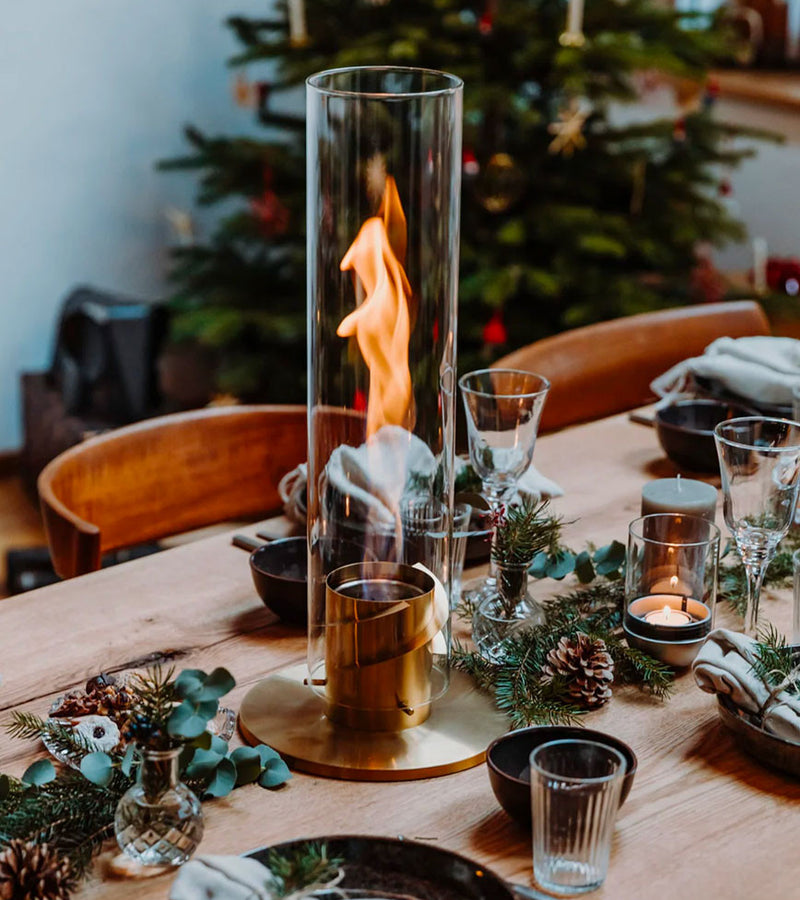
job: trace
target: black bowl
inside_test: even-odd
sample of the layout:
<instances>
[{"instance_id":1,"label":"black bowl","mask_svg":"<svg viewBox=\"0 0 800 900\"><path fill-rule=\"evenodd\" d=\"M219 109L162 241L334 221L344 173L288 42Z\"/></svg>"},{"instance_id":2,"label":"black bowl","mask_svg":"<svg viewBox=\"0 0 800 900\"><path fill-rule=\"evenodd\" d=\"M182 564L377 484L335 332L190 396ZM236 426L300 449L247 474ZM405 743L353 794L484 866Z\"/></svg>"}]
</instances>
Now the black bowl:
<instances>
[{"instance_id":1,"label":"black bowl","mask_svg":"<svg viewBox=\"0 0 800 900\"><path fill-rule=\"evenodd\" d=\"M677 401L671 405L657 410L655 416L656 429L660 443L665 453L676 465L694 472L705 473L719 473L719 467L713 432L716 425L730 418L755 415L752 410L740 404L711 399L689 399Z\"/></svg>"},{"instance_id":2,"label":"black bowl","mask_svg":"<svg viewBox=\"0 0 800 900\"><path fill-rule=\"evenodd\" d=\"M637 767L637 759L632 749L622 741L606 733L573 726L536 726L512 731L495 740L487 749L487 763L491 786L498 801L505 811L520 824L529 828L531 824L530 767L529 760L531 752L541 744L555 740L572 739L594 741L611 747L619 751L625 759L627 766L621 789L620 805L624 802L630 792Z\"/></svg>"},{"instance_id":3,"label":"black bowl","mask_svg":"<svg viewBox=\"0 0 800 900\"><path fill-rule=\"evenodd\" d=\"M302 536L278 539L264 545L253 551L250 557L250 567L255 587L264 604L285 623L305 628L308 621L307 579L308 563L307 538ZM327 556L330 568L362 561L373 557L360 545L346 540L330 541L323 551Z\"/></svg>"}]
</instances>

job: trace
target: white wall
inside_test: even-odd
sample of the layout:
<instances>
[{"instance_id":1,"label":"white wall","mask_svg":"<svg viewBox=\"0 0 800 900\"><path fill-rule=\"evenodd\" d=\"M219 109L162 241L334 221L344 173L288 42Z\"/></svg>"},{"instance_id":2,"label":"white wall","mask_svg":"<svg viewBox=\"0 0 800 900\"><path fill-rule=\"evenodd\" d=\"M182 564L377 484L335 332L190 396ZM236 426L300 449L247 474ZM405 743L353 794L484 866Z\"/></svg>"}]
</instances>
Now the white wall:
<instances>
[{"instance_id":1,"label":"white wall","mask_svg":"<svg viewBox=\"0 0 800 900\"><path fill-rule=\"evenodd\" d=\"M163 212L169 205L190 209L196 184L192 176L154 171L156 160L185 152L180 128L190 121L209 131L232 134L255 130L252 113L234 106L230 91L232 77L224 62L238 47L222 21L231 13L264 16L270 0L29 0L4 4L0 33L0 350L0 451L21 444L19 372L48 368L60 301L75 284L84 283L151 300L165 294L169 232Z\"/></svg>"}]
</instances>

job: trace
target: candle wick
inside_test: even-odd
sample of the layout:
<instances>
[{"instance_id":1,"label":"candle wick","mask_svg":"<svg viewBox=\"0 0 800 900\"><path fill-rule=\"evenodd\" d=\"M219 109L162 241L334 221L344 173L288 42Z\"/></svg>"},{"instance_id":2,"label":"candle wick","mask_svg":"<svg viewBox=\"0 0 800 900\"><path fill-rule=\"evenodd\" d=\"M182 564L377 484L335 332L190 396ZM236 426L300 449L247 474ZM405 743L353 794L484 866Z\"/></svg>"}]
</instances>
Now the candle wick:
<instances>
[{"instance_id":1,"label":"candle wick","mask_svg":"<svg viewBox=\"0 0 800 900\"><path fill-rule=\"evenodd\" d=\"M682 492L681 477L680 473L676 474L677 488L678 493Z\"/></svg>"}]
</instances>

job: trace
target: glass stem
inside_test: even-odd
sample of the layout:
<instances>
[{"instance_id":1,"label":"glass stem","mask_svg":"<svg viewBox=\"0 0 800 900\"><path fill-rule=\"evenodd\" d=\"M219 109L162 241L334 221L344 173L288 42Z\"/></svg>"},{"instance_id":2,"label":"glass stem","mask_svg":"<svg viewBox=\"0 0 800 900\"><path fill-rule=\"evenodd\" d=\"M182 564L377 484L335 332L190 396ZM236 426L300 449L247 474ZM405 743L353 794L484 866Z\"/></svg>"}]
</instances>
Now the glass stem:
<instances>
[{"instance_id":1,"label":"glass stem","mask_svg":"<svg viewBox=\"0 0 800 900\"><path fill-rule=\"evenodd\" d=\"M496 486L498 485L484 483L484 494L489 505L493 517L496 519L505 505L508 498L511 492L509 489ZM486 580L486 585L494 585L497 581L498 569L495 560L495 555L497 535L496 527L492 534L491 551L488 572L488 576Z\"/></svg>"},{"instance_id":2,"label":"glass stem","mask_svg":"<svg viewBox=\"0 0 800 900\"><path fill-rule=\"evenodd\" d=\"M747 606L745 612L745 634L756 639L758 633L758 623L760 595L765 574L769 563L769 559L759 559L744 563L747 577Z\"/></svg>"}]
</instances>

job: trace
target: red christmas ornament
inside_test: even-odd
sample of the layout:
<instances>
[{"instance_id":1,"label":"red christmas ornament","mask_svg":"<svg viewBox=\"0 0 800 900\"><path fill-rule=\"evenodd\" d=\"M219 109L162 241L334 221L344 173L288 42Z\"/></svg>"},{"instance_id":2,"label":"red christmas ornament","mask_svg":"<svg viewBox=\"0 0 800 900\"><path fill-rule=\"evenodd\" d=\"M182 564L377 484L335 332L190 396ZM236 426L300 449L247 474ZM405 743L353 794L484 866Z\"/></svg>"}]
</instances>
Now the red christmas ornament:
<instances>
[{"instance_id":1,"label":"red christmas ornament","mask_svg":"<svg viewBox=\"0 0 800 900\"><path fill-rule=\"evenodd\" d=\"M484 327L482 334L484 344L489 345L502 345L507 343L508 337L507 330L502 318L502 312L496 311Z\"/></svg>"},{"instance_id":2,"label":"red christmas ornament","mask_svg":"<svg viewBox=\"0 0 800 900\"><path fill-rule=\"evenodd\" d=\"M488 0L487 4L483 13L478 22L479 33L484 36L491 34L493 28L494 6L495 0Z\"/></svg>"},{"instance_id":3,"label":"red christmas ornament","mask_svg":"<svg viewBox=\"0 0 800 900\"><path fill-rule=\"evenodd\" d=\"M356 389L353 398L353 406L354 410L359 412L367 410L367 398L365 393L360 389Z\"/></svg>"},{"instance_id":4,"label":"red christmas ornament","mask_svg":"<svg viewBox=\"0 0 800 900\"><path fill-rule=\"evenodd\" d=\"M687 135L685 119L681 118L676 120L673 131L673 139L677 142L682 142L686 140Z\"/></svg>"},{"instance_id":5,"label":"red christmas ornament","mask_svg":"<svg viewBox=\"0 0 800 900\"><path fill-rule=\"evenodd\" d=\"M767 260L766 273L767 284L771 290L783 292L795 297L800 291L800 259L771 257Z\"/></svg>"},{"instance_id":6,"label":"red christmas ornament","mask_svg":"<svg viewBox=\"0 0 800 900\"><path fill-rule=\"evenodd\" d=\"M732 193L732 186L730 180L724 178L719 184L719 194L724 197L730 196Z\"/></svg>"},{"instance_id":7,"label":"red christmas ornament","mask_svg":"<svg viewBox=\"0 0 800 900\"><path fill-rule=\"evenodd\" d=\"M480 166L474 153L469 147L463 150L462 159L462 163L463 171L466 176L474 176L480 173Z\"/></svg>"},{"instance_id":8,"label":"red christmas ornament","mask_svg":"<svg viewBox=\"0 0 800 900\"><path fill-rule=\"evenodd\" d=\"M272 237L286 233L289 223L290 215L289 210L271 187L273 170L267 165L264 170L264 191L260 197L251 198L250 207L252 214L257 218L260 227L265 236Z\"/></svg>"}]
</instances>

